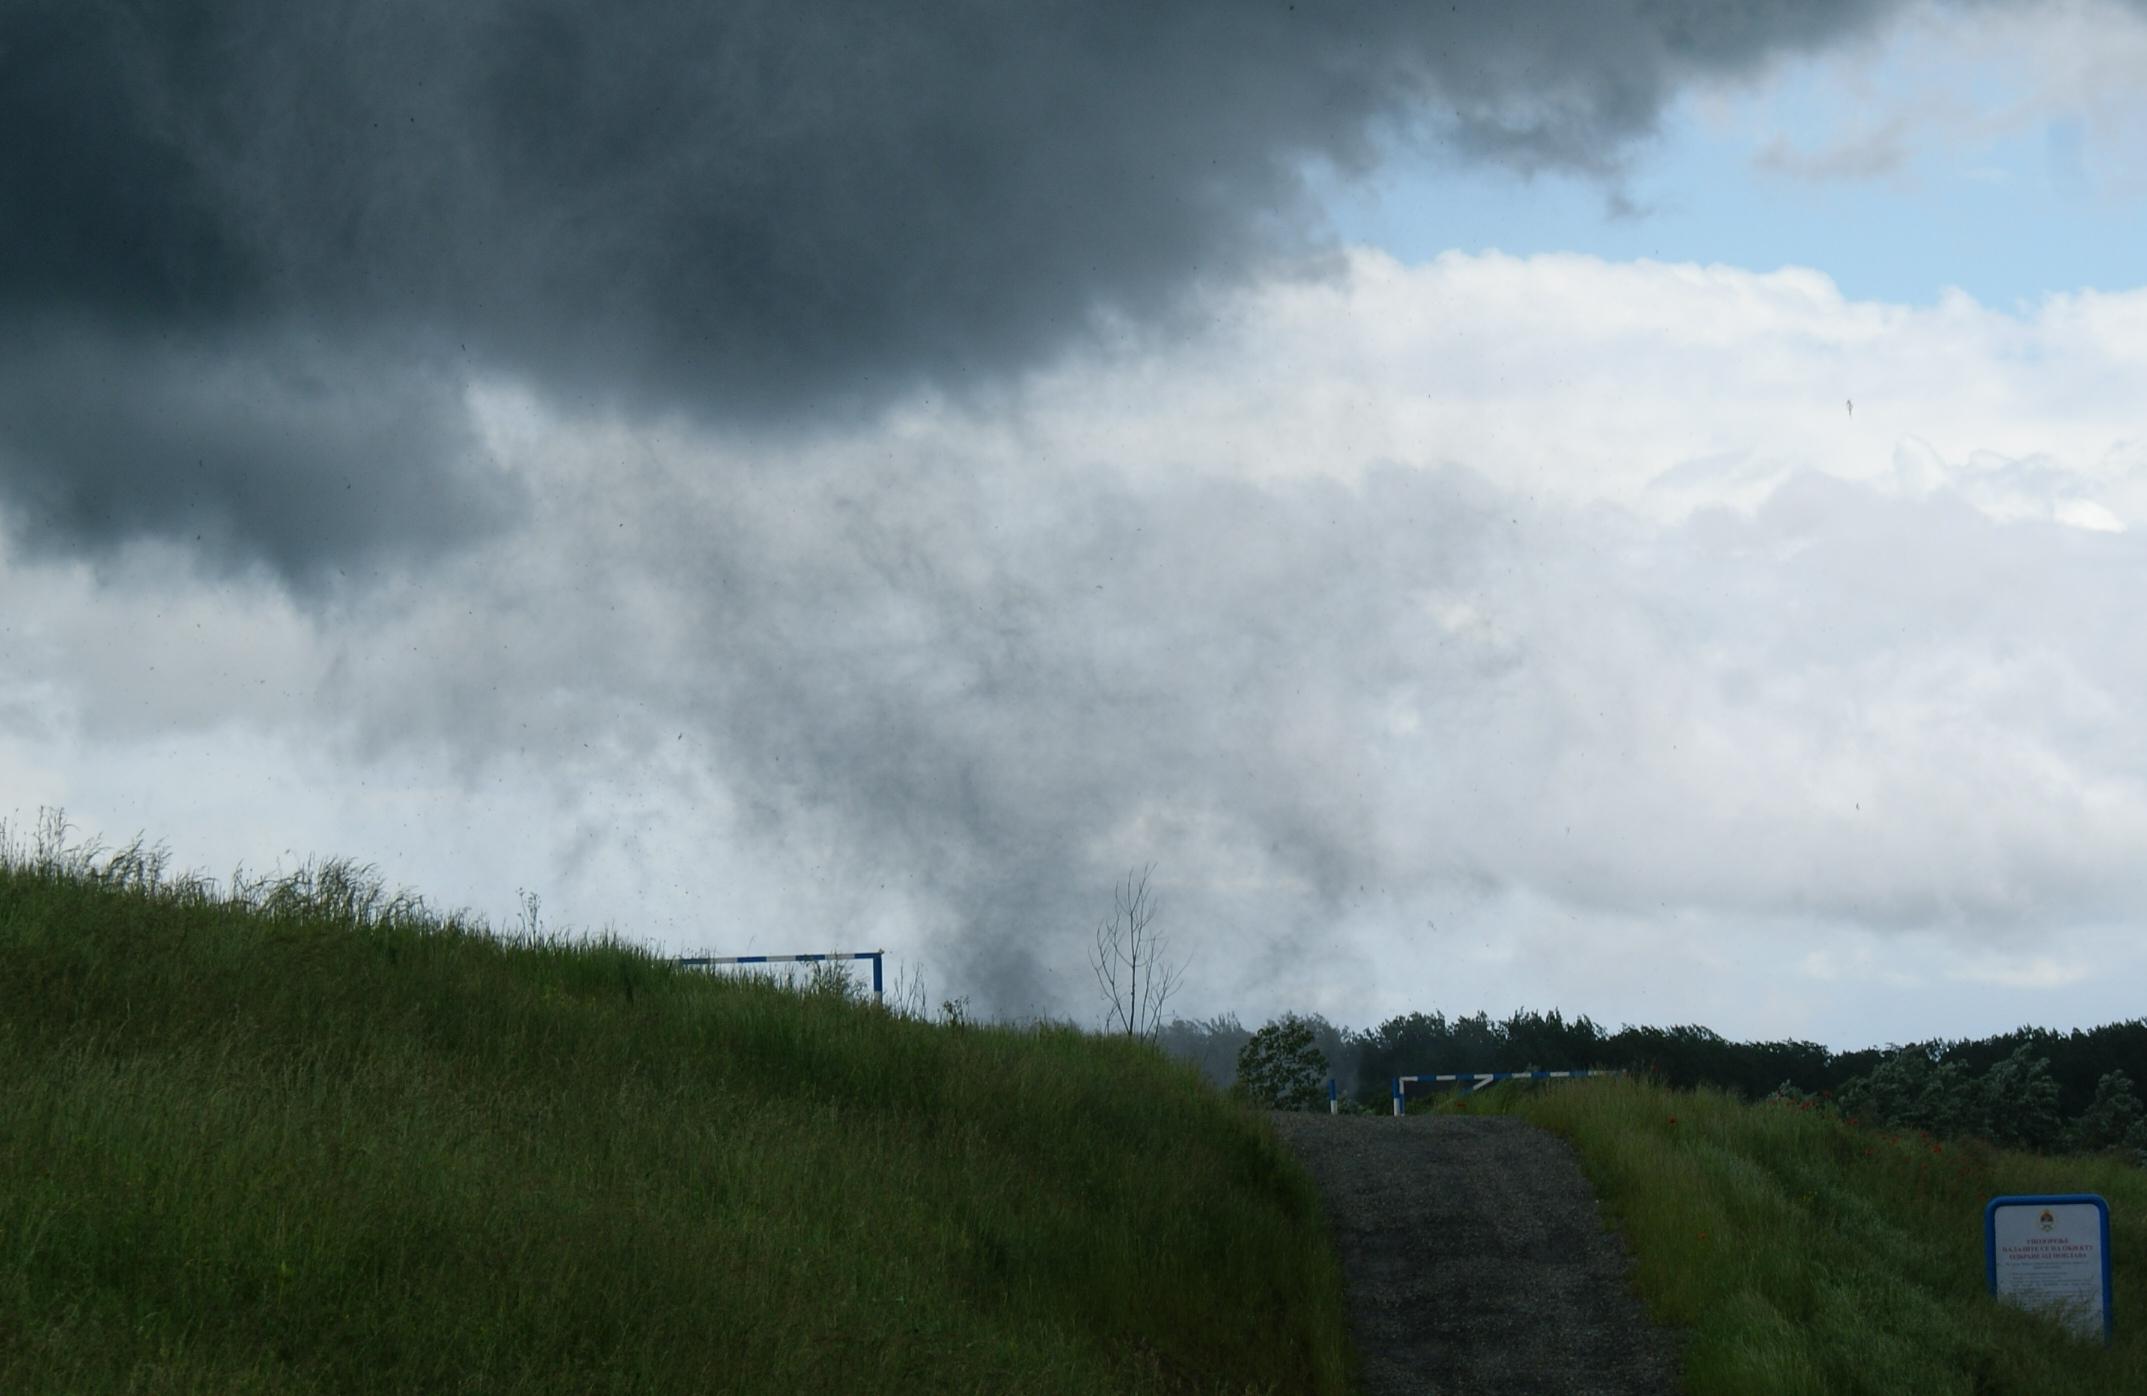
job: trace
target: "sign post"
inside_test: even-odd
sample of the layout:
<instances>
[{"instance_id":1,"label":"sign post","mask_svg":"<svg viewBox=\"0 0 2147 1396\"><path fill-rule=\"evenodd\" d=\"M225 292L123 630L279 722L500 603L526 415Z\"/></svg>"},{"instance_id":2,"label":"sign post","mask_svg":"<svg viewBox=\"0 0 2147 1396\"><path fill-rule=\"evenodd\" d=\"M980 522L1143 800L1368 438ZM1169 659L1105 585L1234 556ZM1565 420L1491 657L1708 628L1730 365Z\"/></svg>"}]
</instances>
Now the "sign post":
<instances>
[{"instance_id":1,"label":"sign post","mask_svg":"<svg viewBox=\"0 0 2147 1396\"><path fill-rule=\"evenodd\" d=\"M1987 1271L1991 1292L2001 1300L2056 1317L2081 1336L2109 1342L2112 1326L2112 1276L2107 1202L2095 1194L2002 1195L1987 1203L1984 1223Z\"/></svg>"}]
</instances>

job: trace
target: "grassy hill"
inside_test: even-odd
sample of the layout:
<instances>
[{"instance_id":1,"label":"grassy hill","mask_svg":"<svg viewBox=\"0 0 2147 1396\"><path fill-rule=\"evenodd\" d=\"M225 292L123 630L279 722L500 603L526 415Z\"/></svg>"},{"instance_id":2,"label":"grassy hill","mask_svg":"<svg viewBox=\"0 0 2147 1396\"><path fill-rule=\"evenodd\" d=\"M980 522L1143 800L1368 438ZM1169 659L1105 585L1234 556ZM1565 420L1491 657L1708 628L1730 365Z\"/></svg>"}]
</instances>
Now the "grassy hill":
<instances>
[{"instance_id":1,"label":"grassy hill","mask_svg":"<svg viewBox=\"0 0 2147 1396\"><path fill-rule=\"evenodd\" d=\"M1680 1091L1628 1079L1498 1088L1438 1108L1517 1113L1569 1138L1636 1258L1638 1285L1653 1317L1687 1330L1686 1374L1692 1396L1949 1395L2147 1392L2147 1171L2118 1156L2051 1157L1854 1126L1823 1109L1771 1102L1749 1104L1717 1090ZM2109 1348L2076 1341L2045 1319L1996 1304L1986 1293L1983 1206L1993 1195L2053 1192L2099 1192L2110 1204L2116 1338Z\"/></svg>"},{"instance_id":2,"label":"grassy hill","mask_svg":"<svg viewBox=\"0 0 2147 1396\"><path fill-rule=\"evenodd\" d=\"M15 1392L1330 1392L1345 1389L1341 1288L1309 1187L1260 1122L1152 1051L1067 1030L934 1027L843 998L693 974L625 945L497 938L398 898L344 864L224 893L166 877L138 848L101 859L12 846L0 858L0 1390Z\"/></svg>"}]
</instances>

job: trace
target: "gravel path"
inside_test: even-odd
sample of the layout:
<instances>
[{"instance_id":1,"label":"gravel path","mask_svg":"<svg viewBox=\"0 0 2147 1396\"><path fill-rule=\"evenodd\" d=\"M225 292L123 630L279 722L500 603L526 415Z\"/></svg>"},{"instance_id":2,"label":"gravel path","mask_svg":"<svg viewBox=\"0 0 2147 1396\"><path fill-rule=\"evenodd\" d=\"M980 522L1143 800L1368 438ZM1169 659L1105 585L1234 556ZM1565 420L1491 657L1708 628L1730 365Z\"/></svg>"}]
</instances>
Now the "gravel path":
<instances>
[{"instance_id":1,"label":"gravel path","mask_svg":"<svg viewBox=\"0 0 2147 1396\"><path fill-rule=\"evenodd\" d=\"M1628 1283L1629 1261L1618 1238L1602 1226L1594 1193L1568 1144L1536 1126L1506 1116L1391 1117L1277 1113L1274 1126L1320 1186L1340 1256L1366 1396L1497 1394L1504 1396L1648 1396L1677 1391L1675 1338L1647 1321Z\"/></svg>"}]
</instances>

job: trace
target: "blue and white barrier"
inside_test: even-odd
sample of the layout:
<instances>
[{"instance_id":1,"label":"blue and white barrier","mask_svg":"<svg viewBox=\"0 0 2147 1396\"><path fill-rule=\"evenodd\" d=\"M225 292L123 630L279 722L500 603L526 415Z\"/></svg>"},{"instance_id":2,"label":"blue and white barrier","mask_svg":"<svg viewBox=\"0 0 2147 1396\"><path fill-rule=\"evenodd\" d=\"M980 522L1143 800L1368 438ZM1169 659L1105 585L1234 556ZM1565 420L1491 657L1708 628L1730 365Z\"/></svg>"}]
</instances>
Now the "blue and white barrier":
<instances>
[{"instance_id":1,"label":"blue and white barrier","mask_svg":"<svg viewBox=\"0 0 2147 1396\"><path fill-rule=\"evenodd\" d=\"M884 950L857 952L835 952L786 955L757 955L679 958L675 962L682 967L708 967L729 965L870 960L872 964L872 988L876 998L883 998L883 964Z\"/></svg>"},{"instance_id":2,"label":"blue and white barrier","mask_svg":"<svg viewBox=\"0 0 2147 1396\"><path fill-rule=\"evenodd\" d=\"M1571 1070L1433 1074L1391 1077L1393 1115L1403 1116L1407 1089L1411 1084L1458 1084L1463 1095L1491 1084L1511 1080L1532 1080L1537 1081L1623 1075L1621 1070Z\"/></svg>"}]
</instances>

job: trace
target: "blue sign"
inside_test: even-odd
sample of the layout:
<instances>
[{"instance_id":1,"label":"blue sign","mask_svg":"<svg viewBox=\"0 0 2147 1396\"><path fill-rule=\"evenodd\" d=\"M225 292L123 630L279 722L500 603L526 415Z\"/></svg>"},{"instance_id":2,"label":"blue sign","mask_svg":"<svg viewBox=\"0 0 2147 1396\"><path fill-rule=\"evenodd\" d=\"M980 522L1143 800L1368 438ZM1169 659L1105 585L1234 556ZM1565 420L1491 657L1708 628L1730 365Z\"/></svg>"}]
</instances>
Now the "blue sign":
<instances>
[{"instance_id":1,"label":"blue sign","mask_svg":"<svg viewBox=\"0 0 2147 1396\"><path fill-rule=\"evenodd\" d=\"M2003 1301L2057 1317L2081 1336L2109 1341L2112 1329L2112 1280L2108 1209L2105 1199L2093 1194L2006 1195L1990 1200L1985 1211L1986 1266L1991 1293Z\"/></svg>"}]
</instances>

